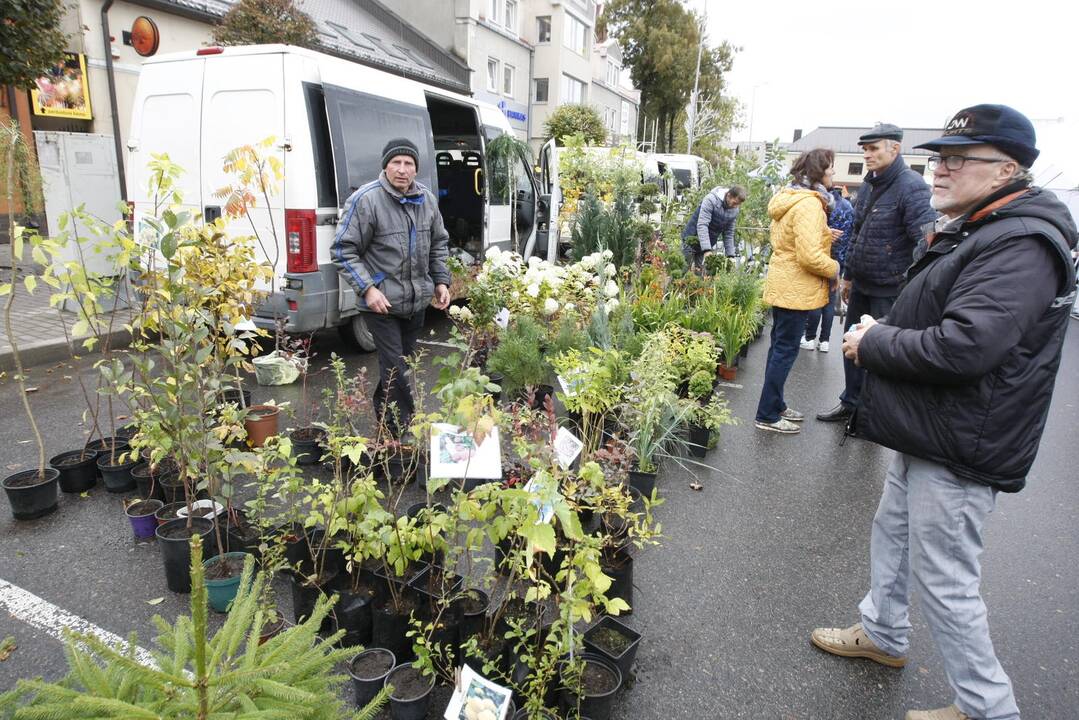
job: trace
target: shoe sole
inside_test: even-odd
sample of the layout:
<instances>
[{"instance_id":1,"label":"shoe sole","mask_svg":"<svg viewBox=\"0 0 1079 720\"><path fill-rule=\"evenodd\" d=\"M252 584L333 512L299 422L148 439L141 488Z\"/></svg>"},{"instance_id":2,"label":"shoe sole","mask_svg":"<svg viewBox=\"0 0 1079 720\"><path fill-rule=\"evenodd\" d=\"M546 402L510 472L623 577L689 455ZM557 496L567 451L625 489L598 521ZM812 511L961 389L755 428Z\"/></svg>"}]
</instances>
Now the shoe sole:
<instances>
[{"instance_id":1,"label":"shoe sole","mask_svg":"<svg viewBox=\"0 0 1079 720\"><path fill-rule=\"evenodd\" d=\"M793 430L784 430L765 423L755 422L755 426L759 429L765 430L781 434L796 434L800 432L800 428Z\"/></svg>"},{"instance_id":2,"label":"shoe sole","mask_svg":"<svg viewBox=\"0 0 1079 720\"><path fill-rule=\"evenodd\" d=\"M790 422L796 423L800 423L804 421L805 417L804 416L796 418L792 417L784 416L780 416L784 419Z\"/></svg>"},{"instance_id":3,"label":"shoe sole","mask_svg":"<svg viewBox=\"0 0 1079 720\"><path fill-rule=\"evenodd\" d=\"M846 658L861 658L868 659L882 665L893 668L903 668L907 663L906 657L895 657L880 653L875 653L862 650L848 650L824 644L811 635L811 643L818 648L830 654Z\"/></svg>"},{"instance_id":4,"label":"shoe sole","mask_svg":"<svg viewBox=\"0 0 1079 720\"><path fill-rule=\"evenodd\" d=\"M816 418L818 421L832 423L845 422L849 420L851 416L849 413L845 415L836 417L829 416L825 416L817 415Z\"/></svg>"}]
</instances>

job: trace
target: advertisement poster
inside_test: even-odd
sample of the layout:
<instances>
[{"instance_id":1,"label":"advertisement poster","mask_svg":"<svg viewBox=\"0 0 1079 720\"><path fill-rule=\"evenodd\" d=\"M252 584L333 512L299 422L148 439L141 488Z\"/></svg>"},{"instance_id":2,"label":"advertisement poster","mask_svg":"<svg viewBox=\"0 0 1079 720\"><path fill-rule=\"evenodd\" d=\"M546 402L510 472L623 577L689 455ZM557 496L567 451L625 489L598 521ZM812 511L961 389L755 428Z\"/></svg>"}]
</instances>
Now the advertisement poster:
<instances>
[{"instance_id":1,"label":"advertisement poster","mask_svg":"<svg viewBox=\"0 0 1079 720\"><path fill-rule=\"evenodd\" d=\"M41 116L92 120L92 114L85 59L84 54L65 53L65 60L51 69L49 73L36 79L36 89L31 89L31 101L33 114Z\"/></svg>"}]
</instances>

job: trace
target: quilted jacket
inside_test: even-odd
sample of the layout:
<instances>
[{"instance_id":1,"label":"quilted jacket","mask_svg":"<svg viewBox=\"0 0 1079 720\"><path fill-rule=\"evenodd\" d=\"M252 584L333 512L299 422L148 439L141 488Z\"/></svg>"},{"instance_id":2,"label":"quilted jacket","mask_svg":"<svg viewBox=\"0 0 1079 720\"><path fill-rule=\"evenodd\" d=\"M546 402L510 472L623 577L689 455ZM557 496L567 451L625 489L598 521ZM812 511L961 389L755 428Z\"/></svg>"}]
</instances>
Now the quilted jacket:
<instances>
[{"instance_id":1,"label":"quilted jacket","mask_svg":"<svg viewBox=\"0 0 1079 720\"><path fill-rule=\"evenodd\" d=\"M811 310L823 307L828 302L829 282L837 276L838 263L830 257L832 237L829 231L823 201L817 193L811 190L788 187L776 194L769 202L768 211L772 220L770 234L772 254L764 287L764 300L772 306L794 310Z\"/></svg>"}]
</instances>

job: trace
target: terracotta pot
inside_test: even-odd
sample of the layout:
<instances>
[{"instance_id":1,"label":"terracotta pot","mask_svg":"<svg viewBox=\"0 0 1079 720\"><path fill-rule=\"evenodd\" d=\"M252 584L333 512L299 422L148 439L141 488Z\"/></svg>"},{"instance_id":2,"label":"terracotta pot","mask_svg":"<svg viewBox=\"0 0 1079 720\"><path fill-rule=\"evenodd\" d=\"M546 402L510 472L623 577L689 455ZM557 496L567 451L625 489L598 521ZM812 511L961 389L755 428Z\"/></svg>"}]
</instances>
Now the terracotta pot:
<instances>
[{"instance_id":1,"label":"terracotta pot","mask_svg":"<svg viewBox=\"0 0 1079 720\"><path fill-rule=\"evenodd\" d=\"M245 428L248 437L247 442L250 447L261 447L267 438L277 434L278 428L279 408L271 405L256 405L249 408L248 416L245 421Z\"/></svg>"},{"instance_id":2,"label":"terracotta pot","mask_svg":"<svg viewBox=\"0 0 1079 720\"><path fill-rule=\"evenodd\" d=\"M728 366L722 363L718 364L718 373L723 380L729 381L733 381L736 379L737 371L737 367L733 366Z\"/></svg>"}]
</instances>

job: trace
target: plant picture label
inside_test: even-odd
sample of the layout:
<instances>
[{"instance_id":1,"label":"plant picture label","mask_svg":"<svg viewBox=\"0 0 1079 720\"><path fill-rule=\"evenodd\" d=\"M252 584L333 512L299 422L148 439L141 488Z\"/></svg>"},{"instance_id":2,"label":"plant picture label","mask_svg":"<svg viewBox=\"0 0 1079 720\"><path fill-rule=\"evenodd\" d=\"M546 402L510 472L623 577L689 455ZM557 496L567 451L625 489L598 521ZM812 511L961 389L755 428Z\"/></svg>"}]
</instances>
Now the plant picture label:
<instances>
[{"instance_id":1,"label":"plant picture label","mask_svg":"<svg viewBox=\"0 0 1079 720\"><path fill-rule=\"evenodd\" d=\"M502 475L500 441L498 428L492 428L479 444L472 433L462 430L459 426L442 423L432 424L429 465L431 478L454 479L468 478L498 480Z\"/></svg>"},{"instance_id":2,"label":"plant picture label","mask_svg":"<svg viewBox=\"0 0 1079 720\"><path fill-rule=\"evenodd\" d=\"M583 449L583 442L579 439L570 431L564 427L559 427L554 442L554 447L556 454L558 460L563 469L568 469Z\"/></svg>"},{"instance_id":3,"label":"plant picture label","mask_svg":"<svg viewBox=\"0 0 1079 720\"><path fill-rule=\"evenodd\" d=\"M508 308L503 307L494 317L494 321L500 328L504 330L508 328L510 316L510 312Z\"/></svg>"},{"instance_id":4,"label":"plant picture label","mask_svg":"<svg viewBox=\"0 0 1079 720\"><path fill-rule=\"evenodd\" d=\"M467 664L462 666L459 676L459 681L455 687L449 703L443 716L444 720L506 720L508 713L512 691L481 676Z\"/></svg>"}]
</instances>

